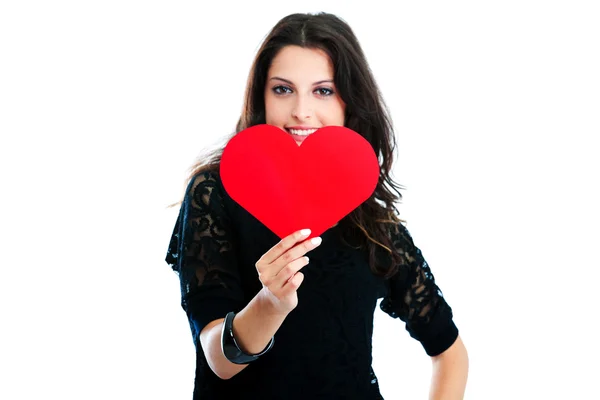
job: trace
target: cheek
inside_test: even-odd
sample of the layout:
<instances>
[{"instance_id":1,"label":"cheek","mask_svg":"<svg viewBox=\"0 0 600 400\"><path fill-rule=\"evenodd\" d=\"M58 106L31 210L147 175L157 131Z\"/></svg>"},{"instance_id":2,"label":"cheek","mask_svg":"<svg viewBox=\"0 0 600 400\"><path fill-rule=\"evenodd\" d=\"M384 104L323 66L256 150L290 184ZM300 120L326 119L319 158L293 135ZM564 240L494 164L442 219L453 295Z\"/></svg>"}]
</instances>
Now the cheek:
<instances>
[{"instance_id":1,"label":"cheek","mask_svg":"<svg viewBox=\"0 0 600 400\"><path fill-rule=\"evenodd\" d=\"M321 114L326 121L326 125L344 126L344 108L343 104L337 103L332 103L324 110L325 112Z\"/></svg>"},{"instance_id":2,"label":"cheek","mask_svg":"<svg viewBox=\"0 0 600 400\"><path fill-rule=\"evenodd\" d=\"M282 110L281 109L281 105L271 96L266 95L265 98L265 115L266 123L272 125L276 125L281 119Z\"/></svg>"}]
</instances>

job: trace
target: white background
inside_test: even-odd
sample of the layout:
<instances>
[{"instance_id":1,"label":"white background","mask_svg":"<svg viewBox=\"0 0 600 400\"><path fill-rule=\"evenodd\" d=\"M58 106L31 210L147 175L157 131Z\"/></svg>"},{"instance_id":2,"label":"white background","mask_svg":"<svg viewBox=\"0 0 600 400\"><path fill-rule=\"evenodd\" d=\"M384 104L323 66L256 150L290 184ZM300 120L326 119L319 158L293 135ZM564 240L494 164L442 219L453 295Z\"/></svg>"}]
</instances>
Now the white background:
<instances>
[{"instance_id":1,"label":"white background","mask_svg":"<svg viewBox=\"0 0 600 400\"><path fill-rule=\"evenodd\" d=\"M597 269L600 265L598 253L598 135L600 131L600 14L592 1L412 2L305 1L300 4L261 1L204 5L199 1L118 1L4 1L0 7L0 147L2 263L0 282L0 399L191 399L194 371L193 344L184 312L180 309L178 279L163 260L178 210L165 206L180 199L187 169L203 149L230 133L239 115L247 73L261 40L278 20L291 12L330 11L347 20L358 36L393 116L400 146L394 177L407 187L400 210L452 308L471 360L466 399L600 398L597 387L598 325ZM373 364L385 399L425 399L432 367L423 349L405 332L403 324L376 310Z\"/></svg>"}]
</instances>

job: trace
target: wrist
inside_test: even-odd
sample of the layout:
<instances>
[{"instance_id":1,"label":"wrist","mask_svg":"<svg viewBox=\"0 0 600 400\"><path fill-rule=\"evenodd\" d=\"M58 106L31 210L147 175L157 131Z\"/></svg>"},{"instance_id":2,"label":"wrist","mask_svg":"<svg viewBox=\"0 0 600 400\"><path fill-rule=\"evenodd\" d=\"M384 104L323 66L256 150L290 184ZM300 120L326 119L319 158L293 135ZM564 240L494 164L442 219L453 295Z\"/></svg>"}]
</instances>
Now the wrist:
<instances>
[{"instance_id":1,"label":"wrist","mask_svg":"<svg viewBox=\"0 0 600 400\"><path fill-rule=\"evenodd\" d=\"M284 320L291 311L292 310L283 310L279 303L277 304L278 300L269 290L268 288L263 287L259 292L256 297L256 305L260 314L271 318L275 318Z\"/></svg>"},{"instance_id":2,"label":"wrist","mask_svg":"<svg viewBox=\"0 0 600 400\"><path fill-rule=\"evenodd\" d=\"M270 293L261 291L237 314L232 322L233 333L240 348L245 352L249 354L253 354L261 352L275 334L287 316L287 313L281 313L274 307L268 297Z\"/></svg>"}]
</instances>

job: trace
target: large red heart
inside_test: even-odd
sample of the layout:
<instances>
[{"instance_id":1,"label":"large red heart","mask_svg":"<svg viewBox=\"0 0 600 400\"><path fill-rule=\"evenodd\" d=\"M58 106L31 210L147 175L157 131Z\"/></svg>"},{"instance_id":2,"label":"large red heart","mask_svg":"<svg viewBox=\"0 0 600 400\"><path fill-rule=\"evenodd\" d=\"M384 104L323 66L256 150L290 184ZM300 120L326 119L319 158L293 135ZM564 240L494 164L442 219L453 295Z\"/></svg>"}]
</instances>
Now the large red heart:
<instances>
[{"instance_id":1,"label":"large red heart","mask_svg":"<svg viewBox=\"0 0 600 400\"><path fill-rule=\"evenodd\" d=\"M224 187L230 197L282 239L298 229L308 228L312 230L310 237L319 236L368 199L375 190L379 176L378 158L369 142L353 130L337 126L328 126L319 129L304 140L300 147L287 132L271 125L260 124L241 131L228 142L222 155L220 173Z\"/></svg>"}]
</instances>

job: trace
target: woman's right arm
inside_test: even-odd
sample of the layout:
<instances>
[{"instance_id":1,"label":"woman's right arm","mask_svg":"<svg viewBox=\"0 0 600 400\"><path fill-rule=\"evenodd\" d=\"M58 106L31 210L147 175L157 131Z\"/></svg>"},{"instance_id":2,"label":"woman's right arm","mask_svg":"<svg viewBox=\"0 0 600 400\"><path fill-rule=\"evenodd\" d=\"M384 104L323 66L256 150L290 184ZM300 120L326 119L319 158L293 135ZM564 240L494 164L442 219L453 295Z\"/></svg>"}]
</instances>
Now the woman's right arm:
<instances>
[{"instance_id":1,"label":"woman's right arm","mask_svg":"<svg viewBox=\"0 0 600 400\"><path fill-rule=\"evenodd\" d=\"M256 354L262 351L268 344L272 337L280 327L287 315L273 313L268 305L264 304L260 291L243 310L236 314L233 325L234 336L242 349L249 354ZM221 345L221 337L224 319L223 318L210 322L200 333L200 342L209 366L220 379L229 379L247 367L249 363L241 365L230 362L224 356Z\"/></svg>"},{"instance_id":2,"label":"woman's right arm","mask_svg":"<svg viewBox=\"0 0 600 400\"><path fill-rule=\"evenodd\" d=\"M235 338L242 350L249 354L256 354L264 350L287 316L298 304L297 291L303 279L303 275L299 270L308 264L308 258L303 256L309 251L317 247L321 243L321 238L314 238L309 241L304 239L309 235L311 231L298 231L285 238L263 255L256 265L258 274L263 287L247 306L236 315L233 322L233 330ZM200 342L209 365L215 374L222 379L230 379L250 364L239 365L231 362L224 356L221 346L221 336L224 319L220 318L207 324L200 333Z\"/></svg>"}]
</instances>

